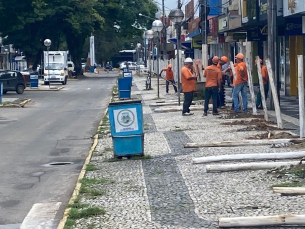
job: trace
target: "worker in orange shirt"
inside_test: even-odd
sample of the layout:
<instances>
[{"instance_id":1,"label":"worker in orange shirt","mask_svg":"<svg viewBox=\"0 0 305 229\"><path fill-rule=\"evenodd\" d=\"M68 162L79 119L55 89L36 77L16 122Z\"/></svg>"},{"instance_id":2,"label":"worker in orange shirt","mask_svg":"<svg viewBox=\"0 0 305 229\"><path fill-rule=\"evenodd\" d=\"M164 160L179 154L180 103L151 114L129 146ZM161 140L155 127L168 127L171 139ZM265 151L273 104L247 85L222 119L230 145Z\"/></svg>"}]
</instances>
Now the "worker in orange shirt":
<instances>
[{"instance_id":1,"label":"worker in orange shirt","mask_svg":"<svg viewBox=\"0 0 305 229\"><path fill-rule=\"evenodd\" d=\"M263 60L261 59L260 58L261 70L263 80L264 90L265 95L265 99L267 99L269 88L269 77L267 68L264 64L263 66ZM261 91L259 91L257 95L256 107L259 109L263 109L262 104ZM256 61L255 60L255 65L257 65Z\"/></svg>"},{"instance_id":2,"label":"worker in orange shirt","mask_svg":"<svg viewBox=\"0 0 305 229\"><path fill-rule=\"evenodd\" d=\"M222 76L221 85L220 84L221 90L220 88L218 99L218 103L217 103L219 108L223 109L225 106L225 91L224 87L225 85L225 81L226 81L229 70L228 59L226 56L222 56L219 61L219 62L217 66L221 71L222 72Z\"/></svg>"},{"instance_id":3,"label":"worker in orange shirt","mask_svg":"<svg viewBox=\"0 0 305 229\"><path fill-rule=\"evenodd\" d=\"M194 91L196 90L197 77L193 72L193 60L190 58L186 58L184 62L184 66L181 70L181 80L182 88L184 95L184 99L182 115L185 116L193 115L194 114L190 112L190 107L192 103Z\"/></svg>"},{"instance_id":4,"label":"worker in orange shirt","mask_svg":"<svg viewBox=\"0 0 305 229\"><path fill-rule=\"evenodd\" d=\"M247 107L248 103L247 98L247 92L248 78L247 69L246 65L244 61L244 56L242 53L238 53L235 58L236 59L236 63L234 65L235 70L236 74L236 80L234 80L233 99L234 106L234 110L236 113L240 113L239 108L240 110L238 99L239 93L241 93L242 100L243 104L243 112L247 114Z\"/></svg>"},{"instance_id":5,"label":"worker in orange shirt","mask_svg":"<svg viewBox=\"0 0 305 229\"><path fill-rule=\"evenodd\" d=\"M213 115L218 115L217 106L218 97L218 93L221 89L222 76L222 72L221 71L217 66L220 60L218 56L214 56L212 59L212 65L209 66L205 69L204 76L206 79L205 97L204 112L204 116L207 116L208 107L210 98L212 97L213 103Z\"/></svg>"},{"instance_id":6,"label":"worker in orange shirt","mask_svg":"<svg viewBox=\"0 0 305 229\"><path fill-rule=\"evenodd\" d=\"M162 70L159 75L161 76L162 72L166 72L166 92L168 95L169 89L169 84L170 82L173 86L176 94L177 92L177 88L175 84L174 75L174 73L172 69L172 65L170 63L167 68L162 69Z\"/></svg>"}]
</instances>

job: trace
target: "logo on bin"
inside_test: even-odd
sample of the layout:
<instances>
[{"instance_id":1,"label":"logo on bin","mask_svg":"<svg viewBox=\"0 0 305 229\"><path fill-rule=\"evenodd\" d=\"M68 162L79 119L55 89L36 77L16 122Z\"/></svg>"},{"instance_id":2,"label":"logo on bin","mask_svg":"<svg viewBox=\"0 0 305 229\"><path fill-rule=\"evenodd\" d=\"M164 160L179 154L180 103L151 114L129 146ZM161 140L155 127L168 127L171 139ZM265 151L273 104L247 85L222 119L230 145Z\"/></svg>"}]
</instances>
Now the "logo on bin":
<instances>
[{"instance_id":1,"label":"logo on bin","mask_svg":"<svg viewBox=\"0 0 305 229\"><path fill-rule=\"evenodd\" d=\"M117 119L120 125L126 127L127 127L133 124L135 120L134 114L129 110L123 110L121 111L120 111L117 117Z\"/></svg>"}]
</instances>

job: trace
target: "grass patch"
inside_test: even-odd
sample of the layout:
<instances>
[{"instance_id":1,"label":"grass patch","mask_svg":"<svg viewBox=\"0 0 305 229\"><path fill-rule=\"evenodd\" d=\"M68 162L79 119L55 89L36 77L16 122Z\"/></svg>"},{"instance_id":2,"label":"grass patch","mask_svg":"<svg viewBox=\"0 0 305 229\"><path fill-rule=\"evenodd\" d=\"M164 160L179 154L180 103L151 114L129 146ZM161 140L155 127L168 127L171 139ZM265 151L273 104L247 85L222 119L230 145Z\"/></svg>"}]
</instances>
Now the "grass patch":
<instances>
[{"instance_id":1,"label":"grass patch","mask_svg":"<svg viewBox=\"0 0 305 229\"><path fill-rule=\"evenodd\" d=\"M145 155L143 156L132 156L129 158L127 159L132 160L147 160L152 159L152 156L150 155ZM104 162L111 162L109 163L114 162L125 161L124 159L120 159L115 157L116 158L113 158L105 159Z\"/></svg>"},{"instance_id":2,"label":"grass patch","mask_svg":"<svg viewBox=\"0 0 305 229\"><path fill-rule=\"evenodd\" d=\"M0 104L4 106L7 105L12 104L12 102L6 101L7 102L3 102Z\"/></svg>"},{"instance_id":3,"label":"grass patch","mask_svg":"<svg viewBox=\"0 0 305 229\"><path fill-rule=\"evenodd\" d=\"M86 187L82 186L79 191L79 193L83 194L87 194L92 196L94 197L104 195L106 194L106 191L104 190L99 190Z\"/></svg>"},{"instance_id":4,"label":"grass patch","mask_svg":"<svg viewBox=\"0 0 305 229\"><path fill-rule=\"evenodd\" d=\"M104 152L113 152L113 148L110 147L106 147L104 150Z\"/></svg>"},{"instance_id":5,"label":"grass patch","mask_svg":"<svg viewBox=\"0 0 305 229\"><path fill-rule=\"evenodd\" d=\"M299 177L303 176L305 172L304 170L297 170L295 171L291 171L287 173L292 174Z\"/></svg>"},{"instance_id":6,"label":"grass patch","mask_svg":"<svg viewBox=\"0 0 305 229\"><path fill-rule=\"evenodd\" d=\"M91 164L87 164L89 165L86 165L86 171L94 171L99 169L95 166L96 165Z\"/></svg>"},{"instance_id":7,"label":"grass patch","mask_svg":"<svg viewBox=\"0 0 305 229\"><path fill-rule=\"evenodd\" d=\"M89 206L88 204L76 203L72 203L74 204L69 204L68 206L69 208L73 208L80 209L85 208Z\"/></svg>"},{"instance_id":8,"label":"grass patch","mask_svg":"<svg viewBox=\"0 0 305 229\"><path fill-rule=\"evenodd\" d=\"M97 207L91 207L89 208L80 210L78 209L72 208L69 212L69 218L73 220L84 218L86 218L94 216L101 215L105 214L105 210L101 208Z\"/></svg>"},{"instance_id":9,"label":"grass patch","mask_svg":"<svg viewBox=\"0 0 305 229\"><path fill-rule=\"evenodd\" d=\"M162 170L157 170L156 173L159 174L163 174L165 172Z\"/></svg>"},{"instance_id":10,"label":"grass patch","mask_svg":"<svg viewBox=\"0 0 305 229\"><path fill-rule=\"evenodd\" d=\"M298 181L294 181L290 182L289 184L289 182L277 184L271 186L271 188L276 187L301 187L301 183Z\"/></svg>"},{"instance_id":11,"label":"grass patch","mask_svg":"<svg viewBox=\"0 0 305 229\"><path fill-rule=\"evenodd\" d=\"M110 183L111 181L107 179L101 178L102 179L94 178L90 179L88 178L84 178L80 180L80 183L85 186L87 186L95 184L101 184Z\"/></svg>"},{"instance_id":12,"label":"grass patch","mask_svg":"<svg viewBox=\"0 0 305 229\"><path fill-rule=\"evenodd\" d=\"M68 218L65 224L64 229L72 229L75 224L76 221L73 219Z\"/></svg>"}]
</instances>

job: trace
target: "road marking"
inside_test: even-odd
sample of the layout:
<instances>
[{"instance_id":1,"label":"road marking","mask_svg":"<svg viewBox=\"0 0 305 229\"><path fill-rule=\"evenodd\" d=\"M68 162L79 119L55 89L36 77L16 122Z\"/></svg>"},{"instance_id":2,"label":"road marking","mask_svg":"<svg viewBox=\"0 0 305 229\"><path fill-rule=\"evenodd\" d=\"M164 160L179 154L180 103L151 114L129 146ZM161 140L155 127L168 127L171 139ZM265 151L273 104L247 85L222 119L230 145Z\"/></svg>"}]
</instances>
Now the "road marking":
<instances>
[{"instance_id":1,"label":"road marking","mask_svg":"<svg viewBox=\"0 0 305 229\"><path fill-rule=\"evenodd\" d=\"M52 203L40 203L34 204L32 208L21 224L20 229L53 229L55 225L54 226L54 222L55 216L61 204L61 202L54 202Z\"/></svg>"}]
</instances>

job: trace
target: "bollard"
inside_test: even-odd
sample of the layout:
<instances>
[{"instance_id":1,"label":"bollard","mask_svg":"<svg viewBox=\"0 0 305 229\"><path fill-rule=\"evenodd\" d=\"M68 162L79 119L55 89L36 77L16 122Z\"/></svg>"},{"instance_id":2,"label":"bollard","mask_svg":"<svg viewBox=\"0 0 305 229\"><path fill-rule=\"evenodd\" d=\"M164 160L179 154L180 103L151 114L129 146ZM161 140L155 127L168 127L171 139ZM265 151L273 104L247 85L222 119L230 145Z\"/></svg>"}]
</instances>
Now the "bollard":
<instances>
[{"instance_id":1,"label":"bollard","mask_svg":"<svg viewBox=\"0 0 305 229\"><path fill-rule=\"evenodd\" d=\"M2 100L3 90L3 83L0 83L0 104L2 104Z\"/></svg>"}]
</instances>

